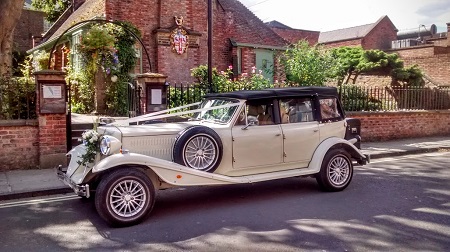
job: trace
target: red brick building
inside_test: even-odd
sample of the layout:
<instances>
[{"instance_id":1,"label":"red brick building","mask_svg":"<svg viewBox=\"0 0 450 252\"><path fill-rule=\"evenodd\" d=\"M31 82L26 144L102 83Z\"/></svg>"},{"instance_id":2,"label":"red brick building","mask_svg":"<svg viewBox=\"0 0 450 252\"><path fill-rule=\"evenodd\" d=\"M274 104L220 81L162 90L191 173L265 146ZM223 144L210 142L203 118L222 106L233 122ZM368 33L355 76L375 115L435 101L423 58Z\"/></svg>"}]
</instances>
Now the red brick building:
<instances>
[{"instance_id":1,"label":"red brick building","mask_svg":"<svg viewBox=\"0 0 450 252\"><path fill-rule=\"evenodd\" d=\"M294 44L301 40L307 40L310 46L317 44L320 32L318 31L314 31L298 29L294 29L281 23L277 21L271 21L266 23L267 27L268 26L288 43L290 44Z\"/></svg>"},{"instance_id":2,"label":"red brick building","mask_svg":"<svg viewBox=\"0 0 450 252\"><path fill-rule=\"evenodd\" d=\"M15 28L14 33L13 41L14 41L14 51L25 52L33 47L33 41L32 36L40 36L44 31L44 21L45 13L43 12L30 9L29 1L27 1L23 10L20 18Z\"/></svg>"},{"instance_id":3,"label":"red brick building","mask_svg":"<svg viewBox=\"0 0 450 252\"><path fill-rule=\"evenodd\" d=\"M44 37L44 41L33 50L49 49L60 35L73 24L87 19L125 20L134 24L142 32L142 40L150 56L150 65L147 61L147 56L141 54L141 64L139 72L157 72L168 76L168 81L175 83L190 83L194 80L190 75L190 69L198 66L207 64L207 1L203 0L98 0L74 0L74 8L67 10L61 19ZM255 66L259 69L272 69L277 67L276 52L284 49L286 42L267 26L242 4L237 0L213 0L213 35L213 66L223 71L232 64L236 74L248 72ZM178 28L182 28L188 38L187 50L180 53L174 52L170 39L171 33ZM86 27L80 26L70 30L68 39L60 41L68 48L73 48L78 41L78 37ZM65 64L63 52L58 49L55 55L56 66L60 69ZM182 23L177 24L174 17L183 18ZM76 61L78 57L72 52L72 59ZM267 78L274 78L268 74Z\"/></svg>"},{"instance_id":4,"label":"red brick building","mask_svg":"<svg viewBox=\"0 0 450 252\"><path fill-rule=\"evenodd\" d=\"M388 16L382 16L377 22L369 24L347 28L324 32L321 32L319 37L318 42L328 47L353 46L360 46L364 49L391 49L391 42L397 39L397 29Z\"/></svg>"},{"instance_id":5,"label":"red brick building","mask_svg":"<svg viewBox=\"0 0 450 252\"><path fill-rule=\"evenodd\" d=\"M447 23L447 33L435 34L430 37L425 39L419 45L389 50L386 52L394 53L398 53L401 58L405 62L405 66L418 65L421 70L426 74L429 81L436 85L450 85L450 23Z\"/></svg>"}]
</instances>

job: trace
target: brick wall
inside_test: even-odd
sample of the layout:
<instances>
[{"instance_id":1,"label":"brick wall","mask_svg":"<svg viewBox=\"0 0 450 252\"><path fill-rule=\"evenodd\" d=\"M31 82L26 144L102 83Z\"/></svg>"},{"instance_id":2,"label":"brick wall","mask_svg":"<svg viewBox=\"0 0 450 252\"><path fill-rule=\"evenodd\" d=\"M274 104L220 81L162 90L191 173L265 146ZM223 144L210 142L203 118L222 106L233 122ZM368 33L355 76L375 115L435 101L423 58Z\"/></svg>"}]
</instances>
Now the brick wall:
<instances>
[{"instance_id":1,"label":"brick wall","mask_svg":"<svg viewBox=\"0 0 450 252\"><path fill-rule=\"evenodd\" d=\"M40 155L50 155L62 153L65 153L67 149L66 140L66 114L58 114L42 115L42 113L39 117L39 132L38 136L39 142Z\"/></svg>"},{"instance_id":2,"label":"brick wall","mask_svg":"<svg viewBox=\"0 0 450 252\"><path fill-rule=\"evenodd\" d=\"M440 47L429 45L424 46L414 47L395 50L389 50L389 53L398 53L401 59L405 62L405 66L409 66L417 64L422 71L434 80L436 84L443 85L450 85L450 47Z\"/></svg>"},{"instance_id":3,"label":"brick wall","mask_svg":"<svg viewBox=\"0 0 450 252\"><path fill-rule=\"evenodd\" d=\"M362 42L362 39L356 39L352 40L348 40L333 42L328 43L324 44L325 47L334 48L334 47L351 46L361 46Z\"/></svg>"},{"instance_id":4,"label":"brick wall","mask_svg":"<svg viewBox=\"0 0 450 252\"><path fill-rule=\"evenodd\" d=\"M38 120L24 121L26 120L4 121L0 121L0 146L4 154L0 159L0 171L38 168L40 155L50 155L65 152L65 125L61 122L65 121L64 115L52 115L40 119L38 127ZM361 133L363 141L381 141L408 138L431 136L450 136L450 111L419 111L415 112L348 112L347 117L357 118L361 119Z\"/></svg>"},{"instance_id":5,"label":"brick wall","mask_svg":"<svg viewBox=\"0 0 450 252\"><path fill-rule=\"evenodd\" d=\"M44 13L39 11L24 9L14 31L14 43L15 49L21 52L25 52L33 47L33 41L32 36L40 36L44 29Z\"/></svg>"},{"instance_id":6,"label":"brick wall","mask_svg":"<svg viewBox=\"0 0 450 252\"><path fill-rule=\"evenodd\" d=\"M397 139L432 136L450 136L450 111L418 111L416 112L385 112L381 113L377 112L348 112L346 117L359 118L361 121L361 134L363 141L383 141Z\"/></svg>"},{"instance_id":7,"label":"brick wall","mask_svg":"<svg viewBox=\"0 0 450 252\"><path fill-rule=\"evenodd\" d=\"M20 169L31 169L39 167L38 152L38 146L39 142L38 137L38 129L36 120L15 120L13 121L0 121L0 147L4 155L1 155L0 162L0 171Z\"/></svg>"},{"instance_id":8,"label":"brick wall","mask_svg":"<svg viewBox=\"0 0 450 252\"><path fill-rule=\"evenodd\" d=\"M397 38L397 32L393 26L390 20L386 17L385 17L363 38L362 42L362 46L365 50L374 49L389 49L391 46L391 41L396 40Z\"/></svg>"},{"instance_id":9,"label":"brick wall","mask_svg":"<svg viewBox=\"0 0 450 252\"><path fill-rule=\"evenodd\" d=\"M125 1L119 0L108 0L106 2L105 9L106 19L111 20L127 20L135 25L140 30L143 42L150 55L153 73L158 71L156 52L156 40L153 31L160 27L160 17L158 14L161 7L159 3L163 1L151 0L144 1L136 0L129 0ZM143 72L150 72L148 60L143 51Z\"/></svg>"},{"instance_id":10,"label":"brick wall","mask_svg":"<svg viewBox=\"0 0 450 252\"><path fill-rule=\"evenodd\" d=\"M292 44L294 44L301 40L307 40L310 46L317 44L320 32L316 31L301 30L295 29L287 29L272 27L271 29L287 41Z\"/></svg>"},{"instance_id":11,"label":"brick wall","mask_svg":"<svg viewBox=\"0 0 450 252\"><path fill-rule=\"evenodd\" d=\"M56 163L64 165L66 161L61 158L55 160L54 157L63 155L67 152L66 133L66 114L58 115L53 114L51 115L40 115L38 120L6 120L0 121L0 148L5 155L1 155L0 162L0 171L11 170L17 170L43 168L52 168L56 166Z\"/></svg>"},{"instance_id":12,"label":"brick wall","mask_svg":"<svg viewBox=\"0 0 450 252\"><path fill-rule=\"evenodd\" d=\"M121 20L127 20L137 26L142 33L144 43L150 55L152 63L152 72L157 72L168 76L167 81L173 83L192 83L195 79L190 76L190 69L198 66L207 64L207 42L208 38L207 27L207 1L201 0L167 0L163 1L151 0L147 1L131 0L124 1L118 0L108 0L106 4L106 19ZM263 45L278 46L284 45L284 41L252 13L236 0L227 0L225 1L213 1L214 21L213 34L213 64L219 71L227 69L233 62L230 38L242 43L251 43ZM198 47L189 47L186 53L179 55L171 51L171 47L157 42L157 33L163 30L167 32L175 28L174 16L184 18L183 27L190 32L195 33L198 38ZM252 48L243 50L242 72L250 72L255 63L255 55ZM143 60L144 72L149 72L146 56ZM246 15L247 19L243 21L242 15Z\"/></svg>"}]
</instances>

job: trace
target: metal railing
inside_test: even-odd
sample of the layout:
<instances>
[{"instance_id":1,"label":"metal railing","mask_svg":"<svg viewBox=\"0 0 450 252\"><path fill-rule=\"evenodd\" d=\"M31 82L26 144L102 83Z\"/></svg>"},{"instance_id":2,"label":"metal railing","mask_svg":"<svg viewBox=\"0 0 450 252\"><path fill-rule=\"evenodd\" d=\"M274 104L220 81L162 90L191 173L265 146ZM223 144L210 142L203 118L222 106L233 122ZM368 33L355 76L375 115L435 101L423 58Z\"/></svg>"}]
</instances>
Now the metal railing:
<instances>
[{"instance_id":1,"label":"metal railing","mask_svg":"<svg viewBox=\"0 0 450 252\"><path fill-rule=\"evenodd\" d=\"M36 96L35 83L31 81L27 81L23 78L13 78L9 79L0 79L0 120L30 119L36 119Z\"/></svg>"},{"instance_id":2,"label":"metal railing","mask_svg":"<svg viewBox=\"0 0 450 252\"><path fill-rule=\"evenodd\" d=\"M128 117L133 117L138 116L142 114L141 109L141 96L142 88L135 83L128 83L127 88L127 101L128 113Z\"/></svg>"},{"instance_id":3,"label":"metal railing","mask_svg":"<svg viewBox=\"0 0 450 252\"><path fill-rule=\"evenodd\" d=\"M351 85L338 87L342 102L345 111L388 111L411 110L443 110L450 109L450 87L389 87L391 86L383 87L363 87Z\"/></svg>"},{"instance_id":4,"label":"metal railing","mask_svg":"<svg viewBox=\"0 0 450 252\"><path fill-rule=\"evenodd\" d=\"M378 87L376 86L364 87L353 85L345 85L337 88L345 111L389 111L412 110L445 110L450 109L450 86L432 87ZM200 101L205 94L207 89L194 85L173 85L168 88L167 96L169 109L170 108ZM229 91L233 91L238 89L230 89Z\"/></svg>"}]
</instances>

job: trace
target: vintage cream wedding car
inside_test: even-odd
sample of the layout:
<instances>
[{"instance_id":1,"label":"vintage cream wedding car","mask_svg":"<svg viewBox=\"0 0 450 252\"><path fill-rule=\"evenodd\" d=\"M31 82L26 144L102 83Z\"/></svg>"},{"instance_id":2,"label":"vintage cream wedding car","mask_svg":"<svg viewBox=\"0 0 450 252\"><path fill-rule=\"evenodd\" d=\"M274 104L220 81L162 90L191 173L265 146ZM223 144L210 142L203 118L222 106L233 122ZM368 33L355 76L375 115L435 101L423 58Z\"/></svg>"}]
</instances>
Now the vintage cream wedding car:
<instances>
[{"instance_id":1,"label":"vintage cream wedding car","mask_svg":"<svg viewBox=\"0 0 450 252\"><path fill-rule=\"evenodd\" d=\"M130 225L143 221L150 212L155 202L155 190L179 186L216 185L249 183L300 176L314 176L322 189L326 191L340 191L348 186L352 178L354 165L364 165L370 159L360 151L360 122L355 119L346 119L335 88L323 87L297 87L210 94L206 96L202 102L116 122L97 128L99 145L93 153L93 161L86 164L80 161L88 150L86 142L69 151L70 162L67 169L58 168L58 176L80 196L88 198L95 192L95 205L100 216L112 225Z\"/></svg>"}]
</instances>

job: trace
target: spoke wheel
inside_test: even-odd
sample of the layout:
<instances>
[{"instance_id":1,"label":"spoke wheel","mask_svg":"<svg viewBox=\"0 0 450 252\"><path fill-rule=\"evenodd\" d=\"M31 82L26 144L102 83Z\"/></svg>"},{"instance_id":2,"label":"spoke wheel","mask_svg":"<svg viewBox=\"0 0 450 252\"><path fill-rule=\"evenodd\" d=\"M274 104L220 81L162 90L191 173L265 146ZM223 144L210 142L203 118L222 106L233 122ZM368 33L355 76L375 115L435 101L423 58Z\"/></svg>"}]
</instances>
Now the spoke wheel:
<instances>
[{"instance_id":1,"label":"spoke wheel","mask_svg":"<svg viewBox=\"0 0 450 252\"><path fill-rule=\"evenodd\" d=\"M140 170L131 168L119 168L104 177L103 177L97 188L95 198L95 205L98 213L107 223L113 226L128 226L136 224L144 220L148 215L153 207L155 200L155 190L152 182L146 174Z\"/></svg>"},{"instance_id":2,"label":"spoke wheel","mask_svg":"<svg viewBox=\"0 0 450 252\"><path fill-rule=\"evenodd\" d=\"M348 177L350 173L350 167L347 160L349 160L344 156L336 156L329 162L327 170L329 174L328 175L330 179L330 182L338 186L339 186L345 183L348 179Z\"/></svg>"},{"instance_id":3,"label":"spoke wheel","mask_svg":"<svg viewBox=\"0 0 450 252\"><path fill-rule=\"evenodd\" d=\"M315 175L318 183L322 190L327 191L341 191L349 185L353 175L353 165L350 158L349 154L345 150L339 149L334 149L329 151L325 156L319 173Z\"/></svg>"},{"instance_id":4,"label":"spoke wheel","mask_svg":"<svg viewBox=\"0 0 450 252\"><path fill-rule=\"evenodd\" d=\"M111 208L118 216L125 217L131 217L135 215L141 211L145 205L147 197L146 192L143 185L139 181L133 180L126 180L118 183L113 187L110 196L109 203Z\"/></svg>"},{"instance_id":5,"label":"spoke wheel","mask_svg":"<svg viewBox=\"0 0 450 252\"><path fill-rule=\"evenodd\" d=\"M192 138L187 142L184 153L184 158L187 165L192 168L200 170L205 170L217 161L217 144L210 138L206 136L199 135Z\"/></svg>"},{"instance_id":6,"label":"spoke wheel","mask_svg":"<svg viewBox=\"0 0 450 252\"><path fill-rule=\"evenodd\" d=\"M214 172L216 168L220 165L223 151L223 148L221 140L218 134L213 129L203 126L191 126L179 133L175 142L173 152L173 160L177 163L199 171L210 172Z\"/></svg>"}]
</instances>

